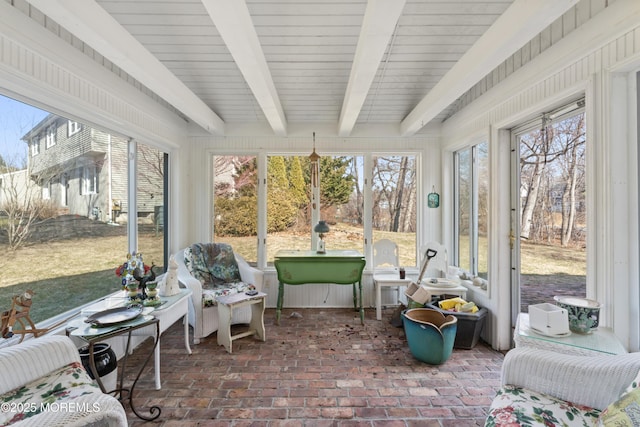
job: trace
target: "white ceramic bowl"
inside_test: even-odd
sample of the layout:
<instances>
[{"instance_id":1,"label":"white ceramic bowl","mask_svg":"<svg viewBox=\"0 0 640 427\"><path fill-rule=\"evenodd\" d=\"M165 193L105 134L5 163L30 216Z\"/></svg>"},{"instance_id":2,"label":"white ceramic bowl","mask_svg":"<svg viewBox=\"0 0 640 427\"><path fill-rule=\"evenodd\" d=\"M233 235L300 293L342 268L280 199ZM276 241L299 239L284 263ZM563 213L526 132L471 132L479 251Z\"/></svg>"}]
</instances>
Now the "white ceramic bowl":
<instances>
[{"instance_id":1,"label":"white ceramic bowl","mask_svg":"<svg viewBox=\"0 0 640 427\"><path fill-rule=\"evenodd\" d=\"M585 334L597 329L599 322L599 313L601 305L599 302L586 298L570 296L554 296L557 305L567 310L569 323L569 329L573 332Z\"/></svg>"}]
</instances>

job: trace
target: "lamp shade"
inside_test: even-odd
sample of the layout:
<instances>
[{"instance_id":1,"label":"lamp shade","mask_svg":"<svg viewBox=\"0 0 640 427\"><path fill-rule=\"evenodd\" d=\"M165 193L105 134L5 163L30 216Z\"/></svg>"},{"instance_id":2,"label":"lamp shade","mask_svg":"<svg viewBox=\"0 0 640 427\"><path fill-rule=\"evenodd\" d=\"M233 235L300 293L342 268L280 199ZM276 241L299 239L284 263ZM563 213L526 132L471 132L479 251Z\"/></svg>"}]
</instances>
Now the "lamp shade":
<instances>
[{"instance_id":1,"label":"lamp shade","mask_svg":"<svg viewBox=\"0 0 640 427\"><path fill-rule=\"evenodd\" d=\"M315 224L314 230L315 232L320 233L322 234L327 233L331 230L326 222L327 221L320 220L316 226Z\"/></svg>"}]
</instances>

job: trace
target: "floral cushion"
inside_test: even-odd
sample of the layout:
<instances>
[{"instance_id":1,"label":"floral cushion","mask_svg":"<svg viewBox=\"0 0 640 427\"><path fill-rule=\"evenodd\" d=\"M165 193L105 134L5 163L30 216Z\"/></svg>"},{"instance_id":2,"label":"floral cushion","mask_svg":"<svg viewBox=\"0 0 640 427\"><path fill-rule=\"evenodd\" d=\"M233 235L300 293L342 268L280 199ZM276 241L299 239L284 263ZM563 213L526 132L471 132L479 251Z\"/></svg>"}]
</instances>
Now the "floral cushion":
<instances>
[{"instance_id":1,"label":"floral cushion","mask_svg":"<svg viewBox=\"0 0 640 427\"><path fill-rule=\"evenodd\" d=\"M578 426L583 427L595 425L600 414L599 410L589 407L573 404L548 395L513 386L506 385L499 391L490 408L489 415L485 423L485 427L491 427L510 426L508 427L543 425L547 427L558 426Z\"/></svg>"},{"instance_id":2,"label":"floral cushion","mask_svg":"<svg viewBox=\"0 0 640 427\"><path fill-rule=\"evenodd\" d=\"M73 362L58 369L47 376L34 381L0 396L0 401L3 405L3 409L0 413L0 426L6 426L39 414L45 410L53 411L60 410L59 401L68 402L81 396L95 393L99 388L88 375L80 362Z\"/></svg>"},{"instance_id":3,"label":"floral cushion","mask_svg":"<svg viewBox=\"0 0 640 427\"><path fill-rule=\"evenodd\" d=\"M199 243L186 248L184 252L185 262L186 267L193 276L200 281L203 287L203 307L209 307L217 305L216 298L223 296L247 291L255 289L255 285L244 283L241 279L237 262L231 246L224 243Z\"/></svg>"},{"instance_id":4,"label":"floral cushion","mask_svg":"<svg viewBox=\"0 0 640 427\"><path fill-rule=\"evenodd\" d=\"M619 399L608 406L600 415L598 422L598 426L606 426L627 427L640 426L640 388L638 388L640 383L640 372L623 393Z\"/></svg>"},{"instance_id":5,"label":"floral cushion","mask_svg":"<svg viewBox=\"0 0 640 427\"><path fill-rule=\"evenodd\" d=\"M201 283L213 283L217 284L239 282L240 278L239 269L231 246L223 243L198 243L192 245L185 253L185 263L193 276L198 279Z\"/></svg>"}]
</instances>

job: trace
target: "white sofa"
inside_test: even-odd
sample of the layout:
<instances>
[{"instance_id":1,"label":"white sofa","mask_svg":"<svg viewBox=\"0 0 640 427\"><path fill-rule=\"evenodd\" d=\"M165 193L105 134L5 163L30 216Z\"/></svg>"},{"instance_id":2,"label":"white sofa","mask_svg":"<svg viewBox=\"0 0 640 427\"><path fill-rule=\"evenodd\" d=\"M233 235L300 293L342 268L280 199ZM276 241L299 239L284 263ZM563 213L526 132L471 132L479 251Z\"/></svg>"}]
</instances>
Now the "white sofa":
<instances>
[{"instance_id":1,"label":"white sofa","mask_svg":"<svg viewBox=\"0 0 640 427\"><path fill-rule=\"evenodd\" d=\"M174 258L178 266L177 274L179 283L183 286L189 288L192 292L189 310L189 323L193 327L194 339L194 344L198 344L200 340L218 330L218 312L217 305L205 307L203 303L203 288L202 283L191 274L185 263L185 248L175 253ZM258 291L262 291L264 276L263 272L251 266L238 254L234 253L242 282L253 285ZM251 319L251 307L247 306L233 311L232 324L240 324L249 323Z\"/></svg>"},{"instance_id":2,"label":"white sofa","mask_svg":"<svg viewBox=\"0 0 640 427\"><path fill-rule=\"evenodd\" d=\"M120 402L115 398L102 392L83 367L78 350L70 338L60 335L50 335L31 339L22 343L0 349L0 402L2 406L0 413L0 425L23 426L128 426L126 414Z\"/></svg>"},{"instance_id":3,"label":"white sofa","mask_svg":"<svg viewBox=\"0 0 640 427\"><path fill-rule=\"evenodd\" d=\"M640 389L637 389L640 369L640 353L631 353L619 355L581 356L557 353L552 351L524 347L510 350L506 355L503 363L501 380L502 386L492 403L485 427L526 425L555 426L580 426L613 425L610 417L617 416L614 401L619 405L630 397L640 401ZM601 418L608 420L602 425Z\"/></svg>"}]
</instances>

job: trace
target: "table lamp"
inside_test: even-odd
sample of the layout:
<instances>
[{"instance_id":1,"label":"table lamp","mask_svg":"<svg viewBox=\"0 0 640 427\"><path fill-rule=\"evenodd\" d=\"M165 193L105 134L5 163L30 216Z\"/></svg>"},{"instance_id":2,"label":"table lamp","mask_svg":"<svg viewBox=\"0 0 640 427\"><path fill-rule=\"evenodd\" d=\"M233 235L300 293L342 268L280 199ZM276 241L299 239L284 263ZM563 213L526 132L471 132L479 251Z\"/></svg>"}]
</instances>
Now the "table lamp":
<instances>
[{"instance_id":1,"label":"table lamp","mask_svg":"<svg viewBox=\"0 0 640 427\"><path fill-rule=\"evenodd\" d=\"M328 225L325 221L321 220L320 220L316 226L314 227L314 231L318 233L319 233L320 240L318 242L317 249L317 253L326 253L325 247L325 243L323 240L324 234L329 232L330 230L329 226Z\"/></svg>"}]
</instances>

